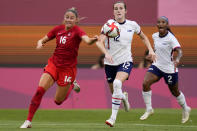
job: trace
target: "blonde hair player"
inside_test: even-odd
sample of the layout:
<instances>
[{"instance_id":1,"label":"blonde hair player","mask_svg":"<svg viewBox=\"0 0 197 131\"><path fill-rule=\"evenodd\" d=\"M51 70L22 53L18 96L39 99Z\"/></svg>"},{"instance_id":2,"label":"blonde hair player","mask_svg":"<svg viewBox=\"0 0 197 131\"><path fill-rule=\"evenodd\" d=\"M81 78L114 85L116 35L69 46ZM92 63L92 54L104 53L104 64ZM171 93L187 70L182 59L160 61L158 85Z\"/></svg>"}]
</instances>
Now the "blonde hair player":
<instances>
[{"instance_id":1,"label":"blonde hair player","mask_svg":"<svg viewBox=\"0 0 197 131\"><path fill-rule=\"evenodd\" d=\"M93 38L89 38L84 31L83 31L76 25L79 21L78 14L77 10L75 8L71 8L66 11L64 17L64 23L63 25L59 25L53 28L48 34L38 41L36 49L40 49L44 47L47 42L55 38L56 38L56 47L52 57L49 58L48 63L44 69L44 73L42 75L40 79L39 85L36 92L31 101L28 114L27 119L21 126L20 128L31 128L32 126L31 122L35 113L37 110L41 102L43 96L48 89L56 82L58 86L56 90L55 98L54 102L58 105L60 105L65 101L72 90L72 89L73 88L69 86L74 82L76 75L76 70L78 51L80 43L82 40L86 43L88 44L92 44L97 41L97 37Z\"/></svg>"},{"instance_id":2,"label":"blonde hair player","mask_svg":"<svg viewBox=\"0 0 197 131\"><path fill-rule=\"evenodd\" d=\"M130 106L129 104L128 97L128 93L126 92L122 93L122 86L123 82L129 78L129 75L133 66L133 62L131 50L131 45L134 33L136 33L147 47L149 51L149 54L153 61L155 60L155 54L148 39L144 33L141 30L140 26L134 21L133 21L126 19L127 9L126 10L126 5L124 2L121 1L114 3L113 8L114 17L115 21L119 23L120 29L120 35L114 38L109 38L105 35L101 33L99 37L99 41L96 42L96 43L98 47L105 55L104 63L105 65L105 71L107 79L112 95L112 113L109 119L107 121L106 119L106 124L112 127L114 126L119 108L122 100L125 108L125 111L129 111Z\"/></svg>"}]
</instances>

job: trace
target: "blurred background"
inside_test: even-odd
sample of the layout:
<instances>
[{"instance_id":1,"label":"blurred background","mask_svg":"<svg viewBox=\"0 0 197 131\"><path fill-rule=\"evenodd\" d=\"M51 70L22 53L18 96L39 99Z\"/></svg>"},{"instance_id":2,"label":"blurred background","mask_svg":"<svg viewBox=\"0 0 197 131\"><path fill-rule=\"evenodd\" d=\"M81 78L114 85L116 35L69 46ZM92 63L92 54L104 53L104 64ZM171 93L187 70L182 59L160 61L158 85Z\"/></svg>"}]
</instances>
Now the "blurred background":
<instances>
[{"instance_id":1,"label":"blurred background","mask_svg":"<svg viewBox=\"0 0 197 131\"><path fill-rule=\"evenodd\" d=\"M100 35L101 26L109 19L113 17L113 4L115 0L48 0L0 0L0 86L0 108L27 108L32 96L38 85L38 82L44 66L53 52L55 45L55 40L48 42L44 49L40 50L35 49L38 40L48 33L54 26L62 23L64 14L67 9L73 7L77 8L80 17L87 17L80 22L80 26L89 36ZM128 12L126 18L136 21L141 27L143 31L148 37L152 44L152 34L157 31L156 24L158 16L165 16L169 18L169 22L172 30L182 47L183 53L183 57L181 61L179 73L179 82L180 88L184 93L189 104L193 108L197 108L196 84L195 84L197 69L197 15L196 0L125 0ZM95 45L91 46L81 43L79 51L78 62L78 70L77 79L81 87L80 94L72 93L69 99L60 108L111 108L111 96L108 89L103 69L99 69L95 70L91 69L92 65L96 64L101 53ZM143 59L146 48L140 39L135 35L133 40L132 49L134 61L134 68L129 79L124 86L129 93L129 98L133 108L144 108L141 92L141 86L146 69L137 69L139 64ZM153 107L164 108L179 108L174 97L173 98L162 80L153 86ZM40 108L58 108L53 102L53 97L55 93L55 84L45 96Z\"/></svg>"}]
</instances>

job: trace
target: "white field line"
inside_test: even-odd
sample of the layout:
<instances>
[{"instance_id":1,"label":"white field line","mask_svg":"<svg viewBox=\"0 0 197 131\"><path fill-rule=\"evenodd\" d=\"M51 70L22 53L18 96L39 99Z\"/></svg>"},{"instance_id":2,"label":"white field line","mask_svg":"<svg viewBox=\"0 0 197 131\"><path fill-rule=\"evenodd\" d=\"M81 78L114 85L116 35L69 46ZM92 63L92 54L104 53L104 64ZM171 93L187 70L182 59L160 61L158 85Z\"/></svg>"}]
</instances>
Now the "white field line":
<instances>
[{"instance_id":1,"label":"white field line","mask_svg":"<svg viewBox=\"0 0 197 131\"><path fill-rule=\"evenodd\" d=\"M102 126L106 124L102 123L104 124L96 123L51 123L53 122L49 123L43 123L33 122L33 126L69 126L73 125L78 126ZM174 127L189 128L197 128L197 126L193 125L190 126L186 125L164 125L148 124L140 124L128 123L122 124L124 123L117 123L117 125L122 126L141 126L156 127ZM7 122L9 123L0 123L0 126L19 126L18 122L16 123L10 122L12 123Z\"/></svg>"},{"instance_id":2,"label":"white field line","mask_svg":"<svg viewBox=\"0 0 197 131\"><path fill-rule=\"evenodd\" d=\"M192 125L190 126L186 125L188 126L182 125L158 125L154 124L156 125L152 124L133 124L131 125L139 126L143 126L156 127L176 127L189 128L197 128L197 126Z\"/></svg>"}]
</instances>

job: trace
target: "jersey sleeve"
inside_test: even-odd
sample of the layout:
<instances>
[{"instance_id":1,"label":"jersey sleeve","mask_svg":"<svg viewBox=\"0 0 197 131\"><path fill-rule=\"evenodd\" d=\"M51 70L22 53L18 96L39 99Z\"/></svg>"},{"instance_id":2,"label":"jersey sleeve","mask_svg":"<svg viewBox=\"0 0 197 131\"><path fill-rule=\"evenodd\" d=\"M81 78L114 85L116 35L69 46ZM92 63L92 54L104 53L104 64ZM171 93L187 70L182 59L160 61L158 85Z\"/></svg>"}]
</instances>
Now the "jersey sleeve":
<instances>
[{"instance_id":1,"label":"jersey sleeve","mask_svg":"<svg viewBox=\"0 0 197 131\"><path fill-rule=\"evenodd\" d=\"M104 24L101 29L101 34L104 34Z\"/></svg>"},{"instance_id":2,"label":"jersey sleeve","mask_svg":"<svg viewBox=\"0 0 197 131\"><path fill-rule=\"evenodd\" d=\"M50 31L47 33L48 38L51 39L55 38L56 37L57 29L58 31L58 26L55 27Z\"/></svg>"},{"instance_id":3,"label":"jersey sleeve","mask_svg":"<svg viewBox=\"0 0 197 131\"><path fill-rule=\"evenodd\" d=\"M135 22L134 23L135 29L135 33L138 34L140 34L141 33L141 29L139 25Z\"/></svg>"},{"instance_id":4,"label":"jersey sleeve","mask_svg":"<svg viewBox=\"0 0 197 131\"><path fill-rule=\"evenodd\" d=\"M176 48L180 48L181 47L177 39L173 36L172 35L171 42L171 43L173 50Z\"/></svg>"},{"instance_id":5,"label":"jersey sleeve","mask_svg":"<svg viewBox=\"0 0 197 131\"><path fill-rule=\"evenodd\" d=\"M78 27L77 30L78 30L78 34L80 38L85 35L87 34L83 31L83 30Z\"/></svg>"},{"instance_id":6,"label":"jersey sleeve","mask_svg":"<svg viewBox=\"0 0 197 131\"><path fill-rule=\"evenodd\" d=\"M153 36L152 37L153 41L155 40L157 34L155 33L151 35Z\"/></svg>"}]
</instances>

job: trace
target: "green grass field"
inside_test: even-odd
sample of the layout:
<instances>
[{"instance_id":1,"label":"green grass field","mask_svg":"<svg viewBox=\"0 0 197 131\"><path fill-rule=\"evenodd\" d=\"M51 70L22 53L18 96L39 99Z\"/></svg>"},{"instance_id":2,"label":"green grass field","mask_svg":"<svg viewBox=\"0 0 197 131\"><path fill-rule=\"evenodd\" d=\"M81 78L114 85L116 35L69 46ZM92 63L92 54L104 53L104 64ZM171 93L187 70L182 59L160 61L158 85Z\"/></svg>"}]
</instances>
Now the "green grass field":
<instances>
[{"instance_id":1,"label":"green grass field","mask_svg":"<svg viewBox=\"0 0 197 131\"><path fill-rule=\"evenodd\" d=\"M155 113L148 119L144 121L140 121L139 118L143 113L145 109L133 109L128 112L123 111L125 110L120 110L118 116L115 126L111 128L105 125L105 120L109 117L111 113L111 109L103 110L39 110L36 114L32 123L32 129L19 129L19 126L23 123L25 119L27 114L27 110L12 109L4 110L0 109L0 130L3 131L32 130L30 131L77 131L120 131L197 131L197 109L193 109L191 113L190 119L186 124L181 124L181 109L155 109Z\"/></svg>"}]
</instances>

